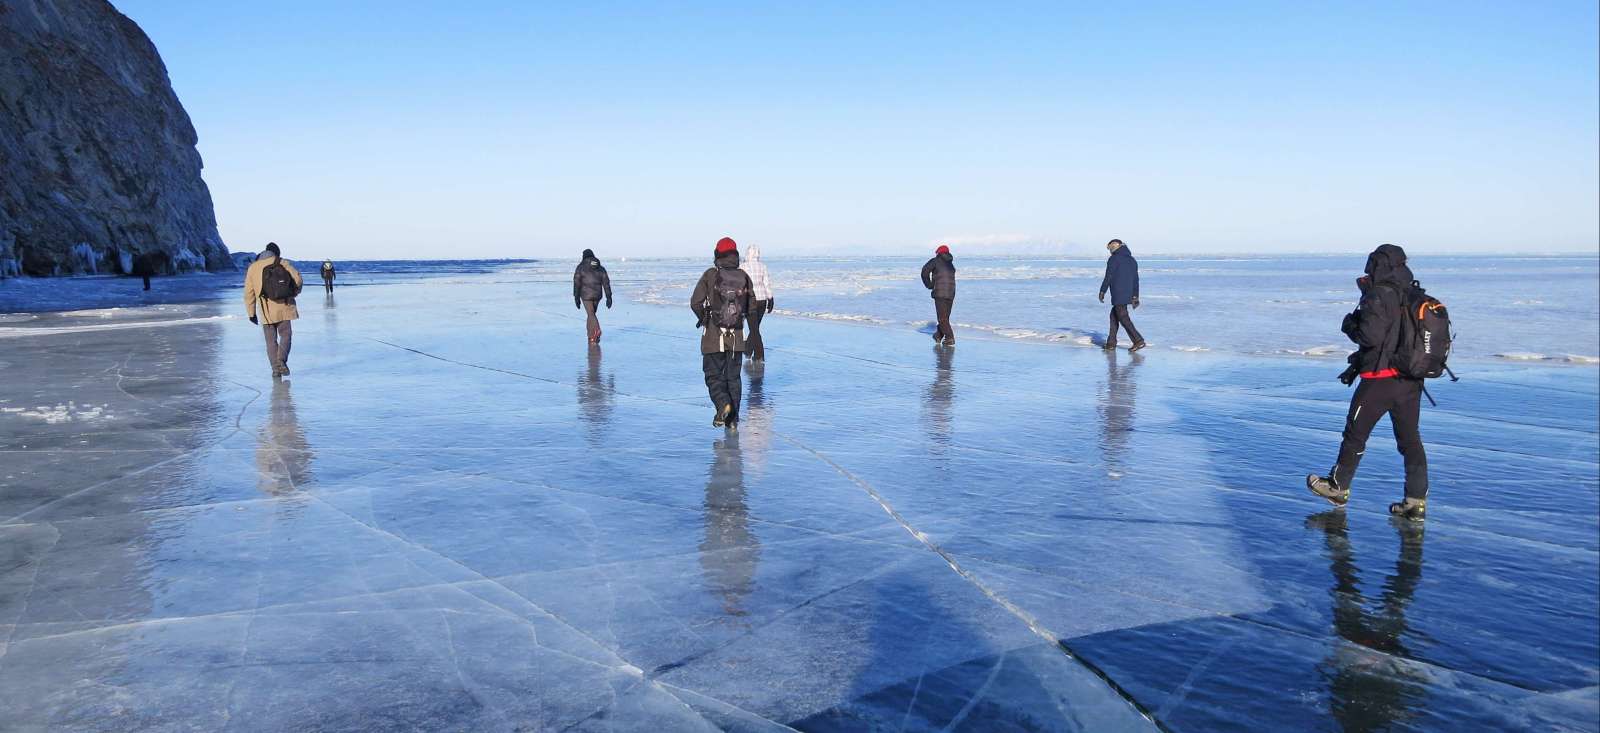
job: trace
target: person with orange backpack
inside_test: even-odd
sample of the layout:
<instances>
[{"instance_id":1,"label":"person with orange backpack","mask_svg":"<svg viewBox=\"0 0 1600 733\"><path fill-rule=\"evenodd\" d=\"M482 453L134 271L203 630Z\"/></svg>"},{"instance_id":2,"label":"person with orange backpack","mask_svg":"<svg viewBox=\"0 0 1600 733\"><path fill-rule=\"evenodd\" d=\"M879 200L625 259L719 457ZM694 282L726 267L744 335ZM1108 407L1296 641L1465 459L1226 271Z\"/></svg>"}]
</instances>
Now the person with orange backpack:
<instances>
[{"instance_id":1,"label":"person with orange backpack","mask_svg":"<svg viewBox=\"0 0 1600 733\"><path fill-rule=\"evenodd\" d=\"M1389 416L1405 468L1404 499L1388 506L1391 514L1412 521L1422 521L1427 513L1428 473L1426 454L1419 428L1421 400L1425 393L1424 380L1450 372L1446 364L1451 338L1448 314L1442 303L1428 296L1414 279L1402 247L1383 243L1368 257L1364 276L1356 280L1362 294L1357 310L1345 316L1341 329L1359 348L1348 357L1349 367L1340 378L1347 385L1361 379L1350 403L1337 460L1327 476L1308 475L1307 489L1338 507L1344 506L1370 434L1384 414Z\"/></svg>"},{"instance_id":2,"label":"person with orange backpack","mask_svg":"<svg viewBox=\"0 0 1600 733\"><path fill-rule=\"evenodd\" d=\"M749 276L741 269L737 245L733 239L725 237L717 242L714 251L714 266L705 271L691 294L690 307L697 317L697 328L702 328L701 349L705 382L716 410L712 425L736 431L742 390L741 371L744 353L747 349L744 326L751 309L754 286Z\"/></svg>"}]
</instances>

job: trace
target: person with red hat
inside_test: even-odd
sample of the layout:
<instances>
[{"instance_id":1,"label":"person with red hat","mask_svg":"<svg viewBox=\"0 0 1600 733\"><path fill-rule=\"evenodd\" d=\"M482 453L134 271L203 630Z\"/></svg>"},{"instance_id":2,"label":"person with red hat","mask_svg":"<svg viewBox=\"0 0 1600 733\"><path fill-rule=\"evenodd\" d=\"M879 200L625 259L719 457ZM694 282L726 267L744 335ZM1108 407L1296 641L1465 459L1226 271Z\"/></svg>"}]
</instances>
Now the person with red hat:
<instances>
[{"instance_id":1,"label":"person with red hat","mask_svg":"<svg viewBox=\"0 0 1600 733\"><path fill-rule=\"evenodd\" d=\"M747 349L744 326L752 305L753 282L741 268L735 240L725 237L717 242L714 252L714 266L705 271L692 292L690 306L697 317L697 328L703 328L701 343L704 376L709 395L716 409L713 426L736 430L742 389L741 374L744 353Z\"/></svg>"},{"instance_id":2,"label":"person with red hat","mask_svg":"<svg viewBox=\"0 0 1600 733\"><path fill-rule=\"evenodd\" d=\"M955 268L953 264L953 257L948 246L940 245L936 250L935 256L924 265L921 272L922 283L930 290L935 305L937 325L932 337L936 343L951 347L955 346L955 337L949 321L955 295Z\"/></svg>"}]
</instances>

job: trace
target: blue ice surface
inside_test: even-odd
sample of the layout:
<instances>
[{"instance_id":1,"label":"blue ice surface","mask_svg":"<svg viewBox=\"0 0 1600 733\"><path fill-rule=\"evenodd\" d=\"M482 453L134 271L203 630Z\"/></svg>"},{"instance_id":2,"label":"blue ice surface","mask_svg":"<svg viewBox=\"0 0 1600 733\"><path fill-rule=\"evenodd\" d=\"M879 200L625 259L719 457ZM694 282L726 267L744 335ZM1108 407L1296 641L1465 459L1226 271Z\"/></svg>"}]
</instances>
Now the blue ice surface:
<instances>
[{"instance_id":1,"label":"blue ice surface","mask_svg":"<svg viewBox=\"0 0 1600 733\"><path fill-rule=\"evenodd\" d=\"M1335 511L1304 492L1303 475L1331 464L1348 396L1336 360L1154 350L1132 355L965 329L956 349L937 348L916 328L775 316L765 322L769 362L746 370L744 424L735 436L713 428L687 306L638 303L635 293L667 286L608 262L621 286L598 349L584 343L582 314L570 306L570 265L525 265L432 278L404 274L302 299L289 380L271 381L258 331L227 301L61 314L0 324L0 709L14 727L294 730L454 729L805 730L1592 730L1600 725L1600 378L1593 368L1479 360L1460 383L1434 385L1440 405L1423 413L1433 487L1425 526L1395 523L1383 508L1401 494L1400 460L1376 433L1347 509ZM1154 343L1170 331L1159 307L1135 314ZM956 306L983 298L975 280Z\"/></svg>"}]
</instances>

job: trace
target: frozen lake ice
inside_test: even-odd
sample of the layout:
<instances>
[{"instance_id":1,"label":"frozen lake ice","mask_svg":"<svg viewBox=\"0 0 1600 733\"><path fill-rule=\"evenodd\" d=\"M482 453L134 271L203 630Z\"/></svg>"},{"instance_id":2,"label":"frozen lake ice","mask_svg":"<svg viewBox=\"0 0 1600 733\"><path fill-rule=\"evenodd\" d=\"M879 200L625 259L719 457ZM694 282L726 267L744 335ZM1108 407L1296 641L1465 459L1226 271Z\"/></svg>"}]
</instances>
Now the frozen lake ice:
<instances>
[{"instance_id":1,"label":"frozen lake ice","mask_svg":"<svg viewBox=\"0 0 1600 733\"><path fill-rule=\"evenodd\" d=\"M1331 361L1159 350L1137 355L964 332L956 350L936 349L915 329L779 317L766 321L769 363L746 370L746 419L736 436L712 428L688 309L636 302L619 281L617 308L603 313L604 346L590 349L569 296L570 264L377 283L302 296L290 380L271 380L258 333L229 300L14 318L0 324L0 729L427 730L1593 730L1600 726L1600 379L1595 368L1480 362L1423 410L1434 484L1426 527L1392 524L1383 507L1400 495L1400 463L1379 429L1347 510L1335 512L1303 491L1303 475L1331 463L1348 395ZM1153 342L1163 340L1159 308L1136 315Z\"/></svg>"}]
</instances>

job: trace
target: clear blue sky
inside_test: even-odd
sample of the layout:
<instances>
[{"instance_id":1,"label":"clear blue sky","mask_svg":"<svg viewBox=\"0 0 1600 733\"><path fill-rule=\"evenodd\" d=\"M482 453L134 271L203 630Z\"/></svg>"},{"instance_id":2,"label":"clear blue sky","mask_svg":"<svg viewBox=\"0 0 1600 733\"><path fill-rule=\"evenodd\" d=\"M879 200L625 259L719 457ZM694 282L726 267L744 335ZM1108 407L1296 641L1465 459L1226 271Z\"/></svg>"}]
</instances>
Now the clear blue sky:
<instances>
[{"instance_id":1,"label":"clear blue sky","mask_svg":"<svg viewBox=\"0 0 1600 733\"><path fill-rule=\"evenodd\" d=\"M611 255L701 255L723 234L761 243L771 253L921 252L946 239L968 252L1046 247L1093 255L1113 235L1146 252L1361 251L1386 240L1431 252L1600 250L1600 19L1594 2L1036 4L930 3L639 4L508 2L113 0L154 39L197 129L222 233L233 250L251 250L272 238L309 257L573 257L584 246Z\"/></svg>"}]
</instances>

